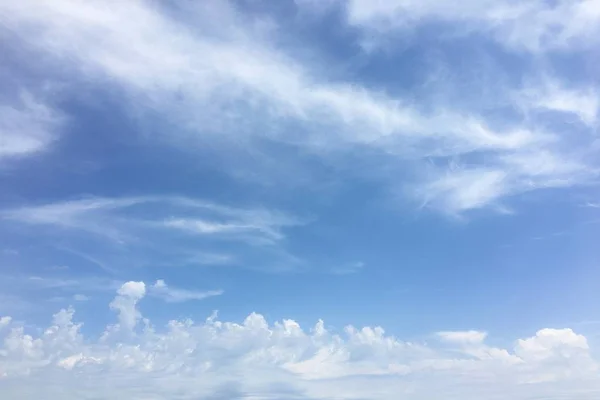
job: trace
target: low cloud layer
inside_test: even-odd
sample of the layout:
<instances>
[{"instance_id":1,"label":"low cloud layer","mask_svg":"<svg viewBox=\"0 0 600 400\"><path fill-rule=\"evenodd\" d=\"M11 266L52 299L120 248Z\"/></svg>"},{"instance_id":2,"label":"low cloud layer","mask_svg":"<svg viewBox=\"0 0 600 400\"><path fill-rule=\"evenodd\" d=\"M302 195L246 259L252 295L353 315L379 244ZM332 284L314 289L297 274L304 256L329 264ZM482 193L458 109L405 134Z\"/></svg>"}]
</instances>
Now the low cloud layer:
<instances>
[{"instance_id":1,"label":"low cloud layer","mask_svg":"<svg viewBox=\"0 0 600 400\"><path fill-rule=\"evenodd\" d=\"M58 397L67 399L100 397L142 399L152 398L271 399L426 399L443 392L446 399L559 399L567 388L573 394L575 386L579 399L594 399L600 394L597 360L593 359L586 338L570 329L542 329L530 337L518 340L507 349L487 345L484 332L441 332L426 342L407 342L388 334L380 327L345 327L342 331L331 329L322 320L309 328L303 328L292 319L270 323L260 314L253 313L240 323L220 321L216 313L203 322L197 323L190 320L172 320L165 326L155 326L139 312L139 303L144 301L148 285L131 281L122 285L109 307L116 312L118 323L108 326L100 338L84 335L73 308L63 309L54 315L50 326L44 329L34 328L5 316L0 319L0 327L3 344L0 348L0 391L8 398ZM163 285L154 284L149 291Z\"/></svg>"}]
</instances>

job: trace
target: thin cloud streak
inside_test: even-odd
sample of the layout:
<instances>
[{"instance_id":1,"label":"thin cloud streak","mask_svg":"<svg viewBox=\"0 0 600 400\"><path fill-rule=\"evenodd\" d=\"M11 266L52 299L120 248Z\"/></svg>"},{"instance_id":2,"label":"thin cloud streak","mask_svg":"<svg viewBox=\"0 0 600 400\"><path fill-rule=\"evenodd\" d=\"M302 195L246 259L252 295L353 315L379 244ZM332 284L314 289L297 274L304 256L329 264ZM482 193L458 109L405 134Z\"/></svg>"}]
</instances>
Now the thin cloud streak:
<instances>
[{"instance_id":1,"label":"thin cloud streak","mask_svg":"<svg viewBox=\"0 0 600 400\"><path fill-rule=\"evenodd\" d=\"M195 291L172 287L166 284L164 280L158 280L150 287L149 294L162 299L169 303L180 303L195 300L202 300L209 297L219 296L223 294L223 290Z\"/></svg>"},{"instance_id":2,"label":"thin cloud streak","mask_svg":"<svg viewBox=\"0 0 600 400\"><path fill-rule=\"evenodd\" d=\"M113 239L135 238L135 234L128 233L126 229L145 228L175 228L196 233L209 234L221 234L235 236L239 233L253 231L255 235L263 235L266 241L284 239L281 229L285 227L305 224L302 220L277 212L273 212L263 209L239 209L186 198L163 196L148 196L146 197L109 198L97 197L10 209L0 210L0 218L32 225L48 225L86 231ZM161 221L156 212L147 218L133 218L127 214L128 209L145 205L156 206L161 204L180 206L172 212L191 216L186 218L170 217ZM209 214L215 221L204 220L192 217L198 212Z\"/></svg>"},{"instance_id":3,"label":"thin cloud streak","mask_svg":"<svg viewBox=\"0 0 600 400\"><path fill-rule=\"evenodd\" d=\"M239 208L178 196L140 196L119 198L91 197L46 204L8 208L0 211L0 219L8 223L29 226L36 229L39 235L46 234L62 244L53 246L58 250L81 258L114 276L122 275L119 259L129 264L163 266L184 265L232 265L240 267L261 268L270 269L269 265L276 264L276 270L295 269L303 262L297 257L286 252L287 229L304 225L309 221L275 210L260 208ZM81 250L81 232L104 248L102 256ZM222 248L224 243L235 243L235 255L229 246L225 253Z\"/></svg>"},{"instance_id":4,"label":"thin cloud streak","mask_svg":"<svg viewBox=\"0 0 600 400\"><path fill-rule=\"evenodd\" d=\"M359 0L344 0L330 2L346 8L348 24L365 30L365 47L371 50L379 46L377 41L396 32L411 29L424 22L450 22L455 31L467 33L476 32L490 37L508 48L537 53L555 50L567 50L571 48L590 48L597 44L600 31L600 3L596 0L559 0L551 2L540 0L514 1L510 0L469 0L461 2L460 7L448 0L427 0L419 1L391 0L381 1ZM298 0L302 6L312 7L314 3L309 0Z\"/></svg>"}]
</instances>

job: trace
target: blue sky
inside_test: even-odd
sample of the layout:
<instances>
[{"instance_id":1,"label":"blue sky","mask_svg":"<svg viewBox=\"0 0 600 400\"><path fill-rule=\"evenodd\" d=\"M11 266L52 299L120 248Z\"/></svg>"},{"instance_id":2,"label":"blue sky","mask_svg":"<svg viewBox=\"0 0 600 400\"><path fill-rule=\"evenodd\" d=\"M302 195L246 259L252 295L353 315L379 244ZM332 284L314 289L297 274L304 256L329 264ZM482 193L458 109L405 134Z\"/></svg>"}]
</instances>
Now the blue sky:
<instances>
[{"instance_id":1,"label":"blue sky","mask_svg":"<svg viewBox=\"0 0 600 400\"><path fill-rule=\"evenodd\" d=\"M316 399L429 399L441 390L448 399L545 398L593 399L600 394L598 371L600 336L600 277L597 239L600 229L598 110L600 106L599 54L600 4L597 0L467 0L457 5L445 0L336 0L171 2L134 0L126 2L0 1L0 318L0 394L15 397L107 398Z\"/></svg>"}]
</instances>

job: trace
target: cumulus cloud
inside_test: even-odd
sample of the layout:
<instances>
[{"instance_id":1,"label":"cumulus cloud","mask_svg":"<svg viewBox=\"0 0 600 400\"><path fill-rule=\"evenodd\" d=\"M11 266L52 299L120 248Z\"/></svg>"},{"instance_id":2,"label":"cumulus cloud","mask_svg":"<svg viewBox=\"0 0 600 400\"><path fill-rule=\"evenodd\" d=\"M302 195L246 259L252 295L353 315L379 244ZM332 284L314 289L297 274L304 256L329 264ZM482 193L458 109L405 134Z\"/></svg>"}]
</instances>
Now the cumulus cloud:
<instances>
[{"instance_id":1,"label":"cumulus cloud","mask_svg":"<svg viewBox=\"0 0 600 400\"><path fill-rule=\"evenodd\" d=\"M576 165L585 146L577 145L559 132L546 131L525 120L514 121L511 126L499 126L476 112L465 112L445 103L423 104L351 81L325 80L317 62L313 65L294 58L289 50L276 45L267 38L280 28L269 16L253 19L244 15L228 2L167 11L143 1L120 3L106 8L103 2L92 1L83 3L66 0L47 2L30 0L22 2L3 2L0 12L7 17L6 27L31 48L57 61L68 61L68 68L98 83L109 83L125 90L136 112L159 112L180 127L180 133L169 135L168 140L176 146L195 149L195 143L209 140L212 146L226 145L230 155L233 143L243 143L246 150L267 140L291 145L325 157L358 147L368 153L373 149L384 164L408 166L415 171L414 178L400 183L393 179L391 185L403 185L417 202L426 203L443 212L460 213L476 208L494 207L510 196L538 188L571 186L588 182L596 173L588 173L591 161L581 162L572 173L560 169L540 175L534 165L512 162L540 150L549 155L548 163ZM436 18L458 23L469 21L502 37L506 43L521 43L530 48L557 46L594 38L598 6L592 1L560 1L550 7L546 1L515 2L469 1L458 7L445 1L408 2L404 1L368 2L357 0L347 3L349 21L360 26L396 26L390 20L407 18L416 21ZM587 124L595 120L593 96L582 99L567 90L531 101L538 106L577 113ZM172 227L200 233L238 231L250 228L244 225L224 226L211 221L172 219L167 224ZM485 163L469 163L465 172L453 172L444 167L429 169L427 160L435 159L438 165L450 158L485 159ZM474 188L473 180L486 187L481 190ZM299 129L288 129L291 123ZM556 28L559 34L549 35Z\"/></svg>"},{"instance_id":2,"label":"cumulus cloud","mask_svg":"<svg viewBox=\"0 0 600 400\"><path fill-rule=\"evenodd\" d=\"M2 316L4 317L0 317L0 327L6 326L11 322L12 318L8 316Z\"/></svg>"},{"instance_id":3,"label":"cumulus cloud","mask_svg":"<svg viewBox=\"0 0 600 400\"><path fill-rule=\"evenodd\" d=\"M69 399L92 393L101 398L124 397L138 399L151 397L216 398L225 395L222 388L234 379L237 384L234 397L270 399L291 397L299 399L399 399L426 399L443 390L448 399L512 398L516 399L551 398L558 393L577 393L573 398L591 400L600 393L600 383L597 377L597 361L593 359L586 338L568 329L542 329L530 338L518 339L512 349L491 348L485 344L486 334L475 331L437 333L447 345L443 347L404 341L387 334L381 327L346 327L343 332L332 331L320 320L312 329L304 329L293 319L270 323L260 314L253 313L240 323L220 321L215 313L204 322L198 324L190 320L171 321L163 328L155 327L146 319L143 328L136 324L142 317L136 306L152 288L163 284L146 285L142 282L127 282L120 288L110 306L117 314L118 326L129 329L130 336L116 336L114 326L98 341L82 335L81 324L74 322L74 309L64 309L54 315L51 326L36 334L27 332L23 326L7 317L2 318L3 345L0 349L0 393L7 397L34 398L53 396Z\"/></svg>"},{"instance_id":4,"label":"cumulus cloud","mask_svg":"<svg viewBox=\"0 0 600 400\"><path fill-rule=\"evenodd\" d=\"M141 316L136 307L138 301L146 295L146 287L144 282L139 282L131 281L123 284L117 292L117 295L110 304L110 308L117 311L119 322L118 326L130 332L134 328Z\"/></svg>"}]
</instances>

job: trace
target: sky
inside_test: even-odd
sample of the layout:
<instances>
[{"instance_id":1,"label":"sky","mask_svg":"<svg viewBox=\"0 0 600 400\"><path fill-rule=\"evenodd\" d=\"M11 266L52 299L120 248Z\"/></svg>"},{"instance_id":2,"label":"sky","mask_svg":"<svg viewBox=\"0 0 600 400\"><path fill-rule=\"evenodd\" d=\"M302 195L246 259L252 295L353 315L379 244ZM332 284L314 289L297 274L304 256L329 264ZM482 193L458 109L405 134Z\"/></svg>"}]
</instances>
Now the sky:
<instances>
[{"instance_id":1,"label":"sky","mask_svg":"<svg viewBox=\"0 0 600 400\"><path fill-rule=\"evenodd\" d=\"M591 400L600 398L600 135L600 0L291 0L129 1L0 0L0 398L34 399L393 400L505 400Z\"/></svg>"}]
</instances>

